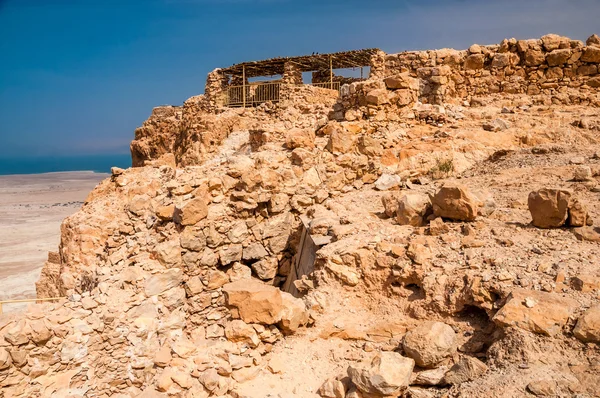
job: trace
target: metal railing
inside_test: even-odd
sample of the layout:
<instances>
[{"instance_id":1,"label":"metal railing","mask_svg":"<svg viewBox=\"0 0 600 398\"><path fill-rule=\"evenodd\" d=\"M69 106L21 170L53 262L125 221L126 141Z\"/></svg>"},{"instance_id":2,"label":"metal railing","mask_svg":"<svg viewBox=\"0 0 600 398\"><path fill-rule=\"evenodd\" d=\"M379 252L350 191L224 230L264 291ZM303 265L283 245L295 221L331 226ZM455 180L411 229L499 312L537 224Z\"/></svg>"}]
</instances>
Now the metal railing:
<instances>
[{"instance_id":1,"label":"metal railing","mask_svg":"<svg viewBox=\"0 0 600 398\"><path fill-rule=\"evenodd\" d=\"M226 105L232 107L245 107L254 106L261 103L268 102L279 102L280 96L279 97L281 83L277 82L275 83L267 83L251 84L243 86L232 86L228 87L227 92Z\"/></svg>"},{"instance_id":2,"label":"metal railing","mask_svg":"<svg viewBox=\"0 0 600 398\"><path fill-rule=\"evenodd\" d=\"M35 303L46 301L54 301L64 299L67 297L54 297L52 298L40 298L28 299L6 300L0 301L0 314L4 313L3 312L3 304L23 303L28 302L37 302Z\"/></svg>"},{"instance_id":3,"label":"metal railing","mask_svg":"<svg viewBox=\"0 0 600 398\"><path fill-rule=\"evenodd\" d=\"M225 106L232 107L251 107L266 102L280 102L280 91L282 83L280 82L274 82L272 83L251 83L247 85L231 86L227 87L225 101ZM323 83L317 83L307 84L317 87L336 90L339 92L340 88L340 82L327 82Z\"/></svg>"}]
</instances>

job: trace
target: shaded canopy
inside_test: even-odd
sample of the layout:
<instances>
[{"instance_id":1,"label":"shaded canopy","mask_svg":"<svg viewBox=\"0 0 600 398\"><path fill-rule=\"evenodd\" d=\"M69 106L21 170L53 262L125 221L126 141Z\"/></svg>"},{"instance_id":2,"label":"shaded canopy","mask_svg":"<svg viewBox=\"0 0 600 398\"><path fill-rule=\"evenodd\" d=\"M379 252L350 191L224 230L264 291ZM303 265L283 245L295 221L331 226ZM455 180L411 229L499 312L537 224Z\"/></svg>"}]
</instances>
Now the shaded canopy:
<instances>
[{"instance_id":1,"label":"shaded canopy","mask_svg":"<svg viewBox=\"0 0 600 398\"><path fill-rule=\"evenodd\" d=\"M299 71L303 72L307 72L330 69L330 59L331 61L331 68L336 69L370 66L372 56L380 50L373 48L325 54L309 55L293 57L281 57L260 61L253 61L236 64L221 70L225 75L237 75L241 76L245 67L245 76L249 78L263 76L283 75L284 71L284 64L290 62L296 65Z\"/></svg>"}]
</instances>

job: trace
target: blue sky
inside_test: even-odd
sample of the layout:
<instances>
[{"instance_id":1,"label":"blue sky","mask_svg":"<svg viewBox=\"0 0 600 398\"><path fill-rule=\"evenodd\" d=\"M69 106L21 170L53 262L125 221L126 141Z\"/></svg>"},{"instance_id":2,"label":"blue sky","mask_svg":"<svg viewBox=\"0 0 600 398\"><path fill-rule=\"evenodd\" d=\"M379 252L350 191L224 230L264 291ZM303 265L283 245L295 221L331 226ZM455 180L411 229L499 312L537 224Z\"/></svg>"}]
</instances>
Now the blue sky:
<instances>
[{"instance_id":1,"label":"blue sky","mask_svg":"<svg viewBox=\"0 0 600 398\"><path fill-rule=\"evenodd\" d=\"M474 43L497 43L505 37L530 38L553 32L583 40L593 33L600 33L600 0L423 0L419 1L357 0L308 1L276 0L0 0L0 156L87 154L127 152L134 129L146 119L154 106L165 104L180 105L185 99L203 92L206 74L212 69L243 61L279 56L329 52L377 46L387 52L447 47L465 48Z\"/></svg>"}]
</instances>

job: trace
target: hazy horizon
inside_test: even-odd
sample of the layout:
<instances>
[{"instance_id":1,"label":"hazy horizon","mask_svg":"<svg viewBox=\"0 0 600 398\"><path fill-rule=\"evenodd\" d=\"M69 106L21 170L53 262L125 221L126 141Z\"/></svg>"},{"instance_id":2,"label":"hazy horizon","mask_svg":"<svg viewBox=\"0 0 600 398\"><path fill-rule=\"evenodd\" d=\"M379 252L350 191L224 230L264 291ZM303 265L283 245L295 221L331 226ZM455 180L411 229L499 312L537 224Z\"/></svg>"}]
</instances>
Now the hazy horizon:
<instances>
[{"instance_id":1,"label":"hazy horizon","mask_svg":"<svg viewBox=\"0 0 600 398\"><path fill-rule=\"evenodd\" d=\"M599 30L600 2L596 0L547 0L484 2L474 0L378 1L369 3L355 0L313 1L273 0L150 0L146 1L0 0L0 50L4 56L0 68L0 157L84 155L98 153L126 153L134 131L150 114L153 107L164 104L181 105L187 98L203 93L207 73L217 67L225 67L241 61L373 47L389 52L450 47L463 49L474 43L493 44L507 37L526 38L538 37L551 32L582 40Z\"/></svg>"}]
</instances>

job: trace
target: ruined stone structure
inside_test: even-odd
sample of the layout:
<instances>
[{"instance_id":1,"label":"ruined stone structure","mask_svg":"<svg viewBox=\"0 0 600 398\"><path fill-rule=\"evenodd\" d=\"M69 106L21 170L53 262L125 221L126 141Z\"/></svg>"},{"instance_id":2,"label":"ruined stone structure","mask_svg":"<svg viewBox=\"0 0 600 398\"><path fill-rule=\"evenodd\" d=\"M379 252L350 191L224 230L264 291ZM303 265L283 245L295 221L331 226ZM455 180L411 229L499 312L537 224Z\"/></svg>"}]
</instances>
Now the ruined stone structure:
<instances>
[{"instance_id":1,"label":"ruined stone structure","mask_svg":"<svg viewBox=\"0 0 600 398\"><path fill-rule=\"evenodd\" d=\"M275 61L284 83L278 101L237 108L222 106L223 95L234 80L221 69L209 73L205 94L189 98L182 107L158 107L136 132L131 147L134 168L117 169L91 192L80 211L63 221L59 253L51 255L36 286L39 297L64 296L63 301L36 306L24 314L0 316L0 397L185 397L262 398L266 396L344 398L491 396L502 398L541 396L597 396L600 383L600 275L598 271L600 231L593 226L600 214L597 197L600 172L598 57L600 38L592 35L586 44L549 34L539 40L507 40L496 46L473 46L467 51L439 50L387 55L380 51L369 52L369 79L345 84L338 91L298 84L301 69Z\"/></svg>"}]
</instances>

